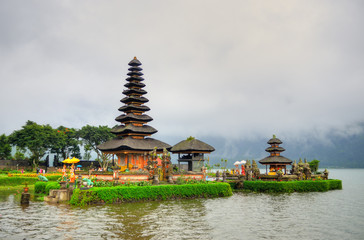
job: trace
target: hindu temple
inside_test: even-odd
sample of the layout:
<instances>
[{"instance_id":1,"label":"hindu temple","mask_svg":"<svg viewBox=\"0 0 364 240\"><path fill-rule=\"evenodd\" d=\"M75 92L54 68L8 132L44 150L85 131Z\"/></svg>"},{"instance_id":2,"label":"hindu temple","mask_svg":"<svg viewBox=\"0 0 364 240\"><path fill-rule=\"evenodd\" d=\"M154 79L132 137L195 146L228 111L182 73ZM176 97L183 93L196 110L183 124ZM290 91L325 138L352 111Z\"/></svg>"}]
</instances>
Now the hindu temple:
<instances>
[{"instance_id":1,"label":"hindu temple","mask_svg":"<svg viewBox=\"0 0 364 240\"><path fill-rule=\"evenodd\" d=\"M117 162L119 166L124 166L129 169L143 169L147 164L147 156L149 152L156 148L157 153L162 153L164 148L169 149L172 147L168 144L150 137L152 135L158 131L148 124L154 119L145 113L151 109L145 105L149 100L144 95L148 93L143 88L146 86L143 82L144 80L140 61L135 56L134 59L129 62L128 75L126 79L127 83L124 85L127 89L123 91L124 97L120 100L124 105L117 109L124 113L114 119L121 124L110 130L116 137L100 145L97 147L105 154L114 154L118 157Z\"/></svg>"},{"instance_id":2,"label":"hindu temple","mask_svg":"<svg viewBox=\"0 0 364 240\"><path fill-rule=\"evenodd\" d=\"M289 159L283 156L281 156L281 152L285 151L285 149L284 148L279 146L283 142L279 139L275 137L277 136L273 135L273 139L272 137L267 143L272 146L265 149L266 152L270 153L270 156L267 157L260 160L259 163L266 166L266 172L267 174L273 174L273 175L280 170L286 174L287 172L286 166L292 164L292 160ZM269 173L268 172L268 164L269 166Z\"/></svg>"}]
</instances>

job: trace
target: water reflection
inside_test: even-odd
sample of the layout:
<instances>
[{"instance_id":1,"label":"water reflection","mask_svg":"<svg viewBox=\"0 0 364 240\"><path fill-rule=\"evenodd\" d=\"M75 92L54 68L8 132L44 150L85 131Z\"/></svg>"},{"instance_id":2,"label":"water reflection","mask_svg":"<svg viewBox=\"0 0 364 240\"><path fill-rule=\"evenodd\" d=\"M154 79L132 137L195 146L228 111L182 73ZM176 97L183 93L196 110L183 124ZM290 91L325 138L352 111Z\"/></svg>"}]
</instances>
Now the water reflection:
<instances>
[{"instance_id":1,"label":"water reflection","mask_svg":"<svg viewBox=\"0 0 364 240\"><path fill-rule=\"evenodd\" d=\"M350 177L345 178L348 173L343 170L339 170L337 178L344 180L344 190L319 193L265 194L251 193L236 193L231 197L225 198L136 203L130 203L115 205L103 205L80 208L67 205L53 205L42 202L31 201L29 207L21 207L20 202L20 193L4 191L0 193L0 239L147 239L272 239L361 239L364 233L364 188L361 180L364 170L350 171Z\"/></svg>"}]
</instances>

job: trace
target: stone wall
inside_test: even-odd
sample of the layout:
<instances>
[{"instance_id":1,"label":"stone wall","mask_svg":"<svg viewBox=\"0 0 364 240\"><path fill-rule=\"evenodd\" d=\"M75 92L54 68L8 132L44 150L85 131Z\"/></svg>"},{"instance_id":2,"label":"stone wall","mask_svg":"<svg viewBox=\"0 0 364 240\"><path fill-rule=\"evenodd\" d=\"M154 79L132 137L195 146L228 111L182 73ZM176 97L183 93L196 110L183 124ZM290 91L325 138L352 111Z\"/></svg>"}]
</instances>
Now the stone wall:
<instances>
[{"instance_id":1,"label":"stone wall","mask_svg":"<svg viewBox=\"0 0 364 240\"><path fill-rule=\"evenodd\" d=\"M17 167L19 171L21 169L28 170L32 168L28 160L0 160L0 169L6 169L17 170Z\"/></svg>"}]
</instances>

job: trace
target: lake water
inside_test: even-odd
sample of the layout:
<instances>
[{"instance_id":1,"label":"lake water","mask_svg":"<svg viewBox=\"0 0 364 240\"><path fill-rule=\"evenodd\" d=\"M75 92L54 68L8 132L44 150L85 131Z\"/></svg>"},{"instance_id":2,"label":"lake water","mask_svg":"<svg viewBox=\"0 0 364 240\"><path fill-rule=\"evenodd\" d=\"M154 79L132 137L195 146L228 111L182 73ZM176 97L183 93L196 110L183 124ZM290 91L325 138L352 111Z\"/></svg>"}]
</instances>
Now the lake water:
<instances>
[{"instance_id":1,"label":"lake water","mask_svg":"<svg viewBox=\"0 0 364 240\"><path fill-rule=\"evenodd\" d=\"M251 193L236 193L232 196L226 198L134 203L115 205L94 206L81 208L64 205L51 205L44 202L38 202L32 201L28 207L20 207L20 195L7 192L0 193L0 239L150 239L299 239L364 239L364 169L331 169L329 177L343 180L343 190L338 190L320 193L265 194Z\"/></svg>"}]
</instances>

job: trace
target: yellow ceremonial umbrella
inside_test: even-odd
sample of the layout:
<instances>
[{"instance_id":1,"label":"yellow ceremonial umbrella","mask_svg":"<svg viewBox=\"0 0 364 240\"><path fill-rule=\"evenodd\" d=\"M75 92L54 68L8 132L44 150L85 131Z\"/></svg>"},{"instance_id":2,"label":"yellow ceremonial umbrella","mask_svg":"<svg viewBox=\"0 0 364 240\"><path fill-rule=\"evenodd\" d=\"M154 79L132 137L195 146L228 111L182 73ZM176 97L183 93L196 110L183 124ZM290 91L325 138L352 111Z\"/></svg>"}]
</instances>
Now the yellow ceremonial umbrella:
<instances>
[{"instance_id":1,"label":"yellow ceremonial umbrella","mask_svg":"<svg viewBox=\"0 0 364 240\"><path fill-rule=\"evenodd\" d=\"M61 162L66 163L78 163L80 160L74 157L71 159L68 158Z\"/></svg>"},{"instance_id":2,"label":"yellow ceremonial umbrella","mask_svg":"<svg viewBox=\"0 0 364 240\"><path fill-rule=\"evenodd\" d=\"M68 162L72 160L68 158L63 161L61 162L64 163L69 163L71 162Z\"/></svg>"}]
</instances>

